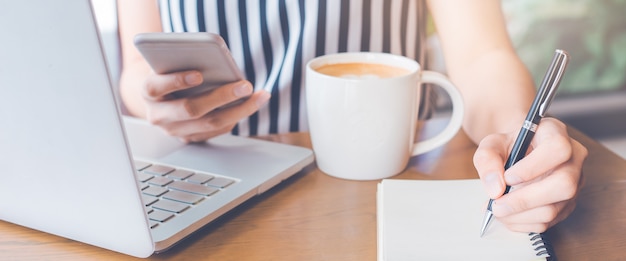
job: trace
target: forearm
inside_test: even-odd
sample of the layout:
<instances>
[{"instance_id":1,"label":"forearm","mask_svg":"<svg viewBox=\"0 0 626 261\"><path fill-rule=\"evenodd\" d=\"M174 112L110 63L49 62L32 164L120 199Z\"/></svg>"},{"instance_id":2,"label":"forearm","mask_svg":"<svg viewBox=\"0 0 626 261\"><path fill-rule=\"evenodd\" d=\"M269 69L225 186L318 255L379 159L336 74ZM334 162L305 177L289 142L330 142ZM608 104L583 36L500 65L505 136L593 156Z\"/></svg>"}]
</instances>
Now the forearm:
<instances>
[{"instance_id":1,"label":"forearm","mask_svg":"<svg viewBox=\"0 0 626 261\"><path fill-rule=\"evenodd\" d=\"M138 62L134 64L127 63L120 77L120 81L119 85L121 98L126 108L131 115L139 117L145 118L146 112L145 100L142 98L140 89L144 84L145 79L150 71L150 68L144 63Z\"/></svg>"},{"instance_id":2,"label":"forearm","mask_svg":"<svg viewBox=\"0 0 626 261\"><path fill-rule=\"evenodd\" d=\"M151 0L136 0L128 1L120 0L117 2L118 12L118 19L120 34L120 41L122 53L122 66L123 68L120 81L120 91L124 104L131 114L141 117L145 117L146 110L140 89L144 84L146 78L150 72L150 68L134 45L134 38L136 34L148 32L158 32L162 31L157 1Z\"/></svg>"},{"instance_id":3,"label":"forearm","mask_svg":"<svg viewBox=\"0 0 626 261\"><path fill-rule=\"evenodd\" d=\"M498 0L430 0L428 3L440 37L445 60L449 76L460 90L465 102L465 117L463 127L473 141L478 142L488 134L509 131L519 128L532 101L534 94L534 89L531 76L525 67L516 55L505 26L505 22Z\"/></svg>"},{"instance_id":4,"label":"forearm","mask_svg":"<svg viewBox=\"0 0 626 261\"><path fill-rule=\"evenodd\" d=\"M531 76L526 68L512 52L504 50L494 50L483 55L474 61L462 70L455 71L450 74L451 79L459 88L463 96L465 104L465 116L463 124L464 130L473 141L477 143L488 134L514 131L520 128L532 101L535 91Z\"/></svg>"}]
</instances>

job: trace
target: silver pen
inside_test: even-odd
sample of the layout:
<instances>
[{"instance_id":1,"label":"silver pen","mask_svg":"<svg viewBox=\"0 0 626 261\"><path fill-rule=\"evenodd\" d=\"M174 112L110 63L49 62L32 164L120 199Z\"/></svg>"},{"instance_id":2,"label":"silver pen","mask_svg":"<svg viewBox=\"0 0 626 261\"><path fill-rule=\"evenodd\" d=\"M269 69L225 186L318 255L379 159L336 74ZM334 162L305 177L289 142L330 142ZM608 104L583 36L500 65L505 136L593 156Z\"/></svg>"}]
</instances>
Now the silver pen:
<instances>
[{"instance_id":1,"label":"silver pen","mask_svg":"<svg viewBox=\"0 0 626 261\"><path fill-rule=\"evenodd\" d=\"M548 108L555 95L558 86L562 78L569 59L567 52L557 49L549 67L527 115L524 123L518 135L511 152L505 164L505 170L511 167L525 156L532 139L540 121L546 114ZM480 236L483 236L493 217L492 208L494 200L490 198L482 226ZM504 194L508 193L511 188L508 184L505 189Z\"/></svg>"}]
</instances>

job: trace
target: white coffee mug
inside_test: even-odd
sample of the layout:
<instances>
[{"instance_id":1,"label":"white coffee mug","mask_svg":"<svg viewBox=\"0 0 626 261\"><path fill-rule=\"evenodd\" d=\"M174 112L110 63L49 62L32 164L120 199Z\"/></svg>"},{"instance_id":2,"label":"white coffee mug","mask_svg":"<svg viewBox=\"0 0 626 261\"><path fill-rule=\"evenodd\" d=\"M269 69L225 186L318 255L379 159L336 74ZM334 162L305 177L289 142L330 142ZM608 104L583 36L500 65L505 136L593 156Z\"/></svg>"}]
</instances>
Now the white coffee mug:
<instances>
[{"instance_id":1,"label":"white coffee mug","mask_svg":"<svg viewBox=\"0 0 626 261\"><path fill-rule=\"evenodd\" d=\"M328 175L351 180L372 180L386 178L399 173L405 169L410 157L430 151L447 143L461 127L463 115L463 101L459 92L446 76L436 72L422 70L418 62L406 57L383 53L361 52L363 53L342 53L326 55L315 58L307 63L305 81L309 126L313 148L319 169ZM423 141L416 142L416 133L421 83L431 83L441 87L449 94L453 106L451 118L446 128L433 137Z\"/></svg>"}]
</instances>

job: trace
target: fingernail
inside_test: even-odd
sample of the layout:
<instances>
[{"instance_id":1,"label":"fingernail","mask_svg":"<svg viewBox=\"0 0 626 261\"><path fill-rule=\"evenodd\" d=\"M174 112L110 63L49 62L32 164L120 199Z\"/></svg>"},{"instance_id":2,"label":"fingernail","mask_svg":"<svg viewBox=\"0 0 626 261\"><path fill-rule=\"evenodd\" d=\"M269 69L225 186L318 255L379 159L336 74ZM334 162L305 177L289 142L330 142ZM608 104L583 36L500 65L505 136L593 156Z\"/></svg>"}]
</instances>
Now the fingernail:
<instances>
[{"instance_id":1,"label":"fingernail","mask_svg":"<svg viewBox=\"0 0 626 261\"><path fill-rule=\"evenodd\" d=\"M259 108L266 104L268 100L269 100L271 96L269 92L263 91L261 91L261 93L256 101L256 103Z\"/></svg>"},{"instance_id":2,"label":"fingernail","mask_svg":"<svg viewBox=\"0 0 626 261\"><path fill-rule=\"evenodd\" d=\"M495 173L490 173L492 174L487 174L484 179L484 183L488 194L491 198L495 198L499 196L502 190L500 183L499 174Z\"/></svg>"},{"instance_id":3,"label":"fingernail","mask_svg":"<svg viewBox=\"0 0 626 261\"><path fill-rule=\"evenodd\" d=\"M200 73L194 72L186 75L185 76L185 82L189 85L199 85L202 81L202 77Z\"/></svg>"},{"instance_id":4,"label":"fingernail","mask_svg":"<svg viewBox=\"0 0 626 261\"><path fill-rule=\"evenodd\" d=\"M494 201L493 205L492 203L492 210L495 216L505 216L509 215L513 213L513 209L508 205L505 203L501 203L497 201Z\"/></svg>"},{"instance_id":5,"label":"fingernail","mask_svg":"<svg viewBox=\"0 0 626 261\"><path fill-rule=\"evenodd\" d=\"M234 92L235 96L240 97L242 97L250 95L252 92L252 87L247 83L243 83L235 87Z\"/></svg>"}]
</instances>

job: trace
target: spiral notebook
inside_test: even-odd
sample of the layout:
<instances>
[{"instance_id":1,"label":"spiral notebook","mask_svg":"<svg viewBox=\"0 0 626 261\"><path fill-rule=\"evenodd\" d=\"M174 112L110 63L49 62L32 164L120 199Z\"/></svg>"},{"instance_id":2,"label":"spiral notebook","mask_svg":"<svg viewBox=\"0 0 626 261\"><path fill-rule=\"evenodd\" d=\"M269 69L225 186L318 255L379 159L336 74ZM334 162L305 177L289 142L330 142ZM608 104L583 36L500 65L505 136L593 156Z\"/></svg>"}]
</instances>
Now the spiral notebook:
<instances>
[{"instance_id":1,"label":"spiral notebook","mask_svg":"<svg viewBox=\"0 0 626 261\"><path fill-rule=\"evenodd\" d=\"M485 209L488 199L480 180L400 180L386 179L379 183L377 198L378 252L378 260L394 261L399 260L555 260L554 254L542 234L513 232L494 219L483 237L480 237L480 230Z\"/></svg>"}]
</instances>

